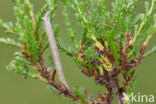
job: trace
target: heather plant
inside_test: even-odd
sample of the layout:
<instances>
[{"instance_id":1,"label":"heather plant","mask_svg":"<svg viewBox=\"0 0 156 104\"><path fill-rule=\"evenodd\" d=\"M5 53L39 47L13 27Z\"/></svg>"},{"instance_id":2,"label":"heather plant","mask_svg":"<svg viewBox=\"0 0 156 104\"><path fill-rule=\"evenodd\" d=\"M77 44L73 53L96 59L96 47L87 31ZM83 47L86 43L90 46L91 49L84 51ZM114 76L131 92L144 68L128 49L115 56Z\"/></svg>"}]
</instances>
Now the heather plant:
<instances>
[{"instance_id":1,"label":"heather plant","mask_svg":"<svg viewBox=\"0 0 156 104\"><path fill-rule=\"evenodd\" d=\"M16 39L6 38L0 38L0 43L2 43L18 47L18 50L14 53L15 57L7 67L7 69L22 74L25 78L30 77L41 80L47 84L49 89L58 95L66 97L70 97L73 101L73 103L80 104L112 104L115 98L117 104L125 104L130 102L123 98L125 94L129 95L133 91L136 77L135 78L136 66L145 58L156 51L156 47L154 47L150 50L145 51L146 48L150 40L156 31L156 14L154 14L156 10L156 0L145 1L145 13L139 14L134 11L137 6L138 0L115 0L112 4L111 10L108 10L106 4L107 0L87 0L83 1L75 0L61 0L67 33L65 35L70 38L71 45L67 45L61 40L57 34L59 31L59 26L52 22L55 17L55 11L57 7L57 0L46 0L46 3L36 15L33 11L33 6L29 0L13 0L14 4L14 12L16 19L16 23L7 23L1 20L0 21L0 26L6 30L5 33L16 36ZM60 49L73 59L80 67L82 73L88 77L94 78L97 85L105 86L106 90L104 94L98 91L97 96L99 98L92 98L87 95L87 91L84 89L75 87L71 89L65 79L57 48ZM52 57L49 57L50 66L46 65L43 53L50 48ZM71 16L74 16L77 24L75 24L80 31L74 31ZM55 80L57 76L59 80Z\"/></svg>"}]
</instances>

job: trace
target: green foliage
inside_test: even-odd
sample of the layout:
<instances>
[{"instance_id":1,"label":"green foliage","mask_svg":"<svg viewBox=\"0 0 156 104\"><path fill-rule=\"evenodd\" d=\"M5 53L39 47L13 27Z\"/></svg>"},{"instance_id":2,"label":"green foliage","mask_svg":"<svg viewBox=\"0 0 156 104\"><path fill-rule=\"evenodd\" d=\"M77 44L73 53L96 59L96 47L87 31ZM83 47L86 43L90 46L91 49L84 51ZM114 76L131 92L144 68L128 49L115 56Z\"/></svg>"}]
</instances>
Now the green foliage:
<instances>
[{"instance_id":1,"label":"green foliage","mask_svg":"<svg viewBox=\"0 0 156 104\"><path fill-rule=\"evenodd\" d=\"M78 45L76 39L76 34L75 33L77 32L73 31L70 20L68 11L67 4L66 0L63 0L63 11L64 9L63 13L65 17L65 22L67 29L69 35L71 39L71 42L75 44L73 44L74 46L74 47L78 48Z\"/></svg>"},{"instance_id":2,"label":"green foliage","mask_svg":"<svg viewBox=\"0 0 156 104\"><path fill-rule=\"evenodd\" d=\"M55 88L49 85L47 85L47 87L51 93L55 94L57 91Z\"/></svg>"},{"instance_id":3,"label":"green foliage","mask_svg":"<svg viewBox=\"0 0 156 104\"><path fill-rule=\"evenodd\" d=\"M2 38L0 38L0 43L5 43L3 44L15 46L19 48L20 48L20 43L15 42L15 40L14 39L6 38L8 39Z\"/></svg>"},{"instance_id":4,"label":"green foliage","mask_svg":"<svg viewBox=\"0 0 156 104\"><path fill-rule=\"evenodd\" d=\"M135 75L130 84L127 92L129 93L127 94L131 94L134 90L135 89L136 81L137 77Z\"/></svg>"},{"instance_id":5,"label":"green foliage","mask_svg":"<svg viewBox=\"0 0 156 104\"><path fill-rule=\"evenodd\" d=\"M48 60L49 58L49 65L52 66L53 69L55 67L54 62L52 58L52 55L49 55Z\"/></svg>"},{"instance_id":6,"label":"green foliage","mask_svg":"<svg viewBox=\"0 0 156 104\"><path fill-rule=\"evenodd\" d=\"M106 48L110 47L110 53L113 54L115 60L115 64L118 69L119 63L119 57L118 50L119 52L119 47L125 47L124 41L125 42L126 41L124 37L126 36L124 36L126 32L130 32L131 37L130 44L135 44L128 50L129 56L132 56L137 57L140 51L139 47L143 44L149 35L152 35L155 30L155 26L154 28L155 23L152 25L147 23L151 22L150 21L150 17L152 17L155 5L155 0L152 1L151 5L150 5L149 1L145 2L145 8L146 13L144 14L136 14L135 12L135 8L138 1L139 0L126 0L128 1L122 0L116 0L116 1L112 3L112 11L108 11L106 8L106 0L97 0L99 1L92 0L88 0L84 2L80 2L77 0L68 0L70 1L66 1L66 5L68 5L68 7L73 9L75 16L80 23L83 31L81 34L82 34L82 40L80 40L84 42L85 51L90 49L88 47L92 47L92 43L95 43L92 38L93 34L99 42L98 38L101 37L104 42L105 40L105 45L102 47ZM72 29L68 18L69 18L67 11L67 7L65 5L64 11L67 27L70 32L70 35L74 33ZM118 43L115 41L118 40ZM90 63L90 60L87 61ZM75 36L74 34L72 37ZM76 39L71 39L74 40Z\"/></svg>"},{"instance_id":7,"label":"green foliage","mask_svg":"<svg viewBox=\"0 0 156 104\"><path fill-rule=\"evenodd\" d=\"M130 92L134 89L134 80L131 84L129 82L133 79L129 78L133 76L134 73L130 71L132 69L138 64L140 63L144 56L147 56L156 51L155 47L150 51L144 54L144 53L149 41L156 32L156 24L155 15L152 14L155 12L156 0L152 0L151 2L147 1L145 3L145 13L137 14L135 10L139 0L115 0L112 4L112 10L107 10L107 5L106 7L107 0L88 0L84 1L74 0L64 0L64 11L65 20L68 32L68 33L73 41L70 42L75 45L75 33L73 29L69 20L69 8L71 8L75 17L79 23L80 27L82 31L78 31L77 34L81 34L81 38L79 48L75 47L75 57L72 59L85 68L81 70L85 75L95 77L98 79L96 75L92 75L92 73L97 73L100 75L104 75L107 73L116 72L112 70L119 70L126 79L125 84L126 85L122 87L125 88L130 84L129 88ZM154 15L154 22L151 20ZM129 72L129 74L125 73Z\"/></svg>"},{"instance_id":8,"label":"green foliage","mask_svg":"<svg viewBox=\"0 0 156 104\"><path fill-rule=\"evenodd\" d=\"M133 69L139 64L144 57L156 52L156 47L154 47L149 51L145 53L145 49L153 35L156 31L156 14L154 14L156 10L156 0L148 1L145 2L145 13L136 13L135 11L137 4L140 0L116 0L112 3L111 10L107 10L107 5L108 0L88 0L84 1L74 0L62 0L63 8L63 13L67 32L66 36L70 38L70 45L66 45L58 36L59 26L55 24L52 24L57 45L59 49L60 49L72 58L79 65L83 67L81 71L86 75L94 78L97 84L105 85L107 92L105 97L99 93L98 98L102 101L106 101L106 100L110 103L113 98L113 93L110 87L116 89L115 85L113 85L112 79L116 79L119 80L119 76L121 73L124 77L124 85L120 86L119 82L115 82L121 88L126 92L128 87L129 94L134 89L135 77L133 81L134 71L130 71ZM50 12L50 22L54 21L55 13L57 6L56 0L46 0L46 3L37 14L34 14L34 10L33 5L29 0L13 0L14 4L14 12L16 19L16 23L11 22L7 23L0 19L0 27L4 28L6 34L12 35L16 36L16 40L8 38L0 38L0 43L2 43L18 47L20 49L15 53L15 57L7 68L7 69L16 71L18 73L22 74L25 78L29 77L33 77L42 80L48 84L48 87L51 92L54 92L62 96L62 94L67 95L71 97L76 96L79 103L86 104L94 103L94 98L89 99L89 102L84 96L84 90L75 88L73 89L75 96L70 92L62 90L60 86L56 83L54 79L56 72L53 70L48 71L48 69L44 62L43 54L47 48L48 49L49 45L44 28L41 24L42 18L47 10ZM75 31L73 28L73 20L72 22L70 16L74 16L77 20L75 26L79 26L80 31ZM51 56L49 57L50 67L56 68ZM31 69L35 69L38 73L31 73ZM77 39L77 35L82 38ZM154 20L152 22L152 16ZM118 92L121 89L117 89ZM49 81L50 77L52 79ZM102 100L106 98L109 99Z\"/></svg>"},{"instance_id":9,"label":"green foliage","mask_svg":"<svg viewBox=\"0 0 156 104\"><path fill-rule=\"evenodd\" d=\"M62 42L59 38L55 39L57 40L57 44L58 48L59 48L67 54L67 55L72 56L73 56L74 51L71 47L64 44L63 41Z\"/></svg>"},{"instance_id":10,"label":"green foliage","mask_svg":"<svg viewBox=\"0 0 156 104\"><path fill-rule=\"evenodd\" d=\"M50 12L50 21L52 22L54 18L55 15L54 12L55 11L57 7L56 2L58 0L46 0L48 4L48 8Z\"/></svg>"},{"instance_id":11,"label":"green foliage","mask_svg":"<svg viewBox=\"0 0 156 104\"><path fill-rule=\"evenodd\" d=\"M73 88L74 93L80 98L80 102L83 104L87 104L87 103L83 95L83 91L85 91L81 88L79 89L77 88Z\"/></svg>"},{"instance_id":12,"label":"green foliage","mask_svg":"<svg viewBox=\"0 0 156 104\"><path fill-rule=\"evenodd\" d=\"M155 52L156 52L156 47L153 47L153 48L145 53L145 57L150 55Z\"/></svg>"},{"instance_id":13,"label":"green foliage","mask_svg":"<svg viewBox=\"0 0 156 104\"><path fill-rule=\"evenodd\" d=\"M17 52L15 54L15 59L12 61L11 61L10 65L7 66L8 71L9 70L13 70L17 72L15 73L19 73L23 75L25 79L26 78L31 76L31 74L29 70L29 65L33 64L32 63L25 59L23 55L21 53Z\"/></svg>"},{"instance_id":14,"label":"green foliage","mask_svg":"<svg viewBox=\"0 0 156 104\"><path fill-rule=\"evenodd\" d=\"M17 73L20 73L25 75L29 74L29 69L33 68L37 61L38 59L39 61L40 56L48 47L49 46L47 41L43 27L41 24L41 20L44 15L45 11L45 10L49 9L50 13L50 20L52 21L54 17L54 12L56 8L56 0L47 0L47 4L44 5L39 12L35 15L33 11L33 4L31 4L29 0L24 0L24 2L21 0L13 0L14 4L15 4L14 8L14 12L16 19L16 23L10 23L12 22L7 23L0 20L0 26L4 28L5 29L5 33L8 34L14 35L17 37L16 42L14 39L6 38L8 39L2 38L0 38L0 43L3 43L9 45L15 46L20 48L21 49L17 51L18 55L16 54L15 57L15 58L8 67L11 70L16 70ZM58 31L58 27L57 25L53 25L54 29L55 36L57 36ZM25 61L27 60L28 62Z\"/></svg>"}]
</instances>

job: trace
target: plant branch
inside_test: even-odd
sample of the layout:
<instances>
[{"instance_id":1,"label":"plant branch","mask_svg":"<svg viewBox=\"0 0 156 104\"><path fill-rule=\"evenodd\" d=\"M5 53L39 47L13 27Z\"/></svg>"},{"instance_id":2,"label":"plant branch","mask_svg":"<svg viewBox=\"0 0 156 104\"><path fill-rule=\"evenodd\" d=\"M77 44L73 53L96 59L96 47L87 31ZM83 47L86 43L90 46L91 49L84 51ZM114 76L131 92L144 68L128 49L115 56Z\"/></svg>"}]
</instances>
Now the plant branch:
<instances>
[{"instance_id":1,"label":"plant branch","mask_svg":"<svg viewBox=\"0 0 156 104\"><path fill-rule=\"evenodd\" d=\"M29 0L25 0L25 3L27 3L29 14L32 20L33 29L35 30L35 23L36 25L35 21L35 17L30 3Z\"/></svg>"},{"instance_id":2,"label":"plant branch","mask_svg":"<svg viewBox=\"0 0 156 104\"><path fill-rule=\"evenodd\" d=\"M144 20L141 24L138 31L137 32L132 40L128 43L131 45L129 46L134 45L135 42L137 38L141 33L142 30L147 23L149 19L150 16L152 15L156 1L154 0L153 0L150 8L149 11Z\"/></svg>"}]
</instances>

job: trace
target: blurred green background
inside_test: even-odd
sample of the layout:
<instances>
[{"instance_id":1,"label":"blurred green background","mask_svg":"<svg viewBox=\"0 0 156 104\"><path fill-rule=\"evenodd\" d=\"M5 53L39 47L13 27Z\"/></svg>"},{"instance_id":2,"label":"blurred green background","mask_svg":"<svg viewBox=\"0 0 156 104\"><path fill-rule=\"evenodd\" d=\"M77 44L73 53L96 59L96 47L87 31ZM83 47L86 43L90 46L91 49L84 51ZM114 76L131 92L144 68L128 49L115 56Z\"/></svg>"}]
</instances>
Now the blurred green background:
<instances>
[{"instance_id":1,"label":"blurred green background","mask_svg":"<svg viewBox=\"0 0 156 104\"><path fill-rule=\"evenodd\" d=\"M45 84L42 82L38 80L32 79L23 79L21 75L16 74L15 72L11 72L6 70L6 66L10 63L14 56L13 54L16 49L16 48L0 44L0 104L74 104L69 100L65 100L56 95L49 92ZM156 98L156 54L153 54L142 61L142 65L141 63L137 68L137 80L136 87L134 92L137 94L138 93L149 95L153 94ZM80 71L79 67L71 61L70 57L66 56L64 53L60 52L60 55L65 75L68 82L71 87L75 86L78 87L82 86L88 90L88 93L93 93L95 94L97 90L105 91L104 90L104 88L100 86L96 86L93 79L90 79L83 75ZM13 12L13 5L12 0L0 0L0 18L7 22L11 21L15 21L15 18ZM58 5L58 9L56 12L56 17L54 21L54 23L60 24L61 26L60 30L59 35L62 39L64 42L69 43L67 37L65 33L64 22L64 18L62 15L61 7L62 6ZM34 5L35 9L35 12L39 11L39 10L45 2L44 0L31 0ZM143 12L144 10L144 3L142 3L146 0L140 0L137 7L137 12ZM153 38L148 47L148 49L155 45L156 45L156 33ZM0 37L6 37L8 36L3 33L3 29L0 29ZM49 54L48 50L45 55L46 57L48 53ZM110 3L111 0L109 0ZM143 104L145 103L140 103Z\"/></svg>"}]
</instances>

